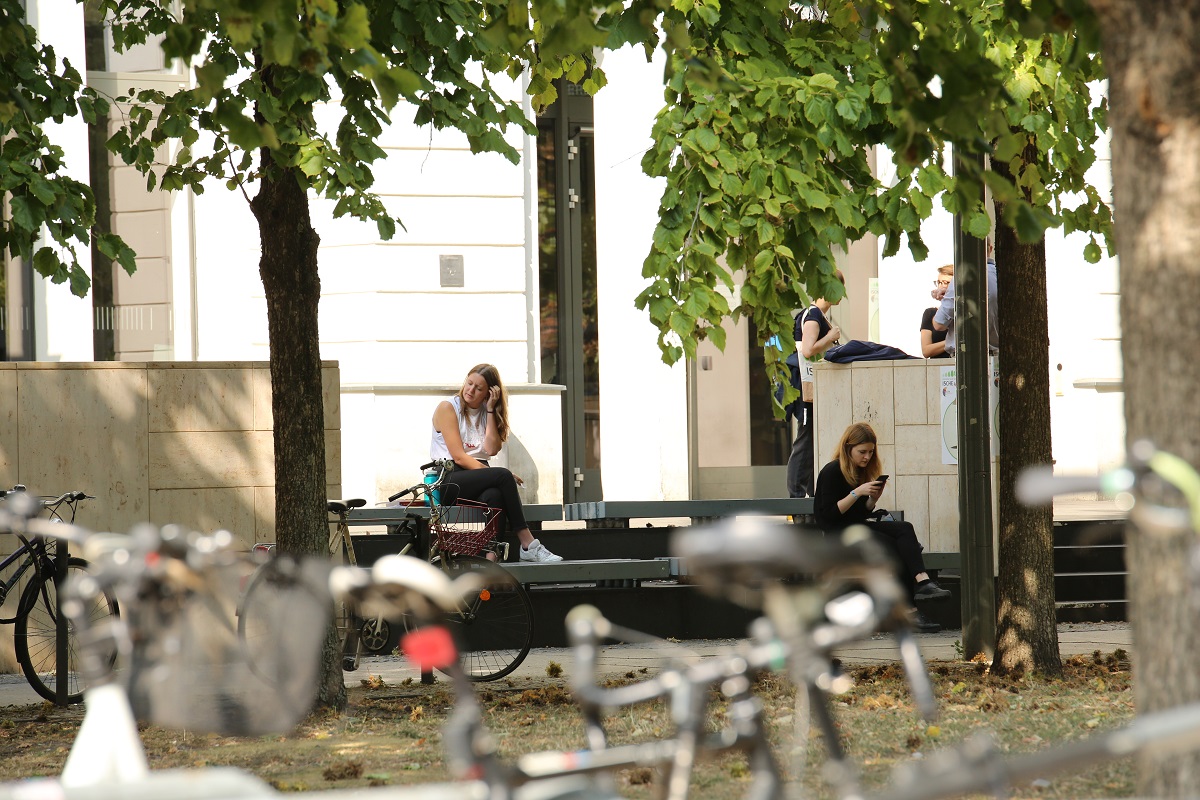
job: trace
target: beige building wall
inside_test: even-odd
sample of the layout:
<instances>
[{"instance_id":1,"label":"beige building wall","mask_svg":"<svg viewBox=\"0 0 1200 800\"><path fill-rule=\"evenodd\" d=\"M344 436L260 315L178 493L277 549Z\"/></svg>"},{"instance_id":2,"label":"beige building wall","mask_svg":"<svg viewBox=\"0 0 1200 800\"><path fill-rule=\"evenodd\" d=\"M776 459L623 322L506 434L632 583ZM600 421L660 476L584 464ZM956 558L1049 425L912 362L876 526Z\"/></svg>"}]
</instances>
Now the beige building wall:
<instances>
[{"instance_id":1,"label":"beige building wall","mask_svg":"<svg viewBox=\"0 0 1200 800\"><path fill-rule=\"evenodd\" d=\"M205 532L223 528L232 531L239 546L248 548L256 541L274 541L274 466L270 377L267 363L110 362L104 363L23 363L0 363L0 486L22 483L34 494L55 496L76 489L96 497L80 505L77 522L88 529L124 532L139 522L179 524ZM341 495L340 383L337 362L325 362L322 368L326 440L328 496Z\"/></svg>"}]
</instances>

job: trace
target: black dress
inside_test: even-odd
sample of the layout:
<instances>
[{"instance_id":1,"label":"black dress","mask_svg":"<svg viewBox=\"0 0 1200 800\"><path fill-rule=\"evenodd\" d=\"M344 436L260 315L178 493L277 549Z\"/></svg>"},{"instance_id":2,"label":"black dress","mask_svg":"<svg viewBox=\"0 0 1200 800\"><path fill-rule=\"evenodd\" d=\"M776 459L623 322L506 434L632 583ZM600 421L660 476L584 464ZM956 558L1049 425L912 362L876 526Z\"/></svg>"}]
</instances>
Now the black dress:
<instances>
[{"instance_id":1,"label":"black dress","mask_svg":"<svg viewBox=\"0 0 1200 800\"><path fill-rule=\"evenodd\" d=\"M830 531L839 530L854 524L864 524L888 547L903 567L901 578L908 590L911 599L916 588L915 575L926 571L921 554L923 549L911 524L903 521L882 521L867 519L872 512L867 506L867 497L859 497L852 506L843 513L837 508L838 501L846 497L855 487L845 480L838 461L834 460L824 466L817 477L814 506L814 513L818 527Z\"/></svg>"}]
</instances>

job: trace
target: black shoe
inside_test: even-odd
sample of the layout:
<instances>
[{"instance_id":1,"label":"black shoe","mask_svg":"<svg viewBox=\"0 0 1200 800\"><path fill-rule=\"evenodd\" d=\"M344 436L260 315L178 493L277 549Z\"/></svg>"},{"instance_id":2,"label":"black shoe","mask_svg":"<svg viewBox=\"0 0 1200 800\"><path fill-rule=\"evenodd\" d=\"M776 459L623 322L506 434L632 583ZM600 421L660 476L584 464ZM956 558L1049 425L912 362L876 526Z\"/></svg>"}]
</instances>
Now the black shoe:
<instances>
[{"instance_id":1,"label":"black shoe","mask_svg":"<svg viewBox=\"0 0 1200 800\"><path fill-rule=\"evenodd\" d=\"M913 614L913 626L918 632L927 633L939 632L942 628L940 624L927 618L923 613L918 610Z\"/></svg>"},{"instance_id":2,"label":"black shoe","mask_svg":"<svg viewBox=\"0 0 1200 800\"><path fill-rule=\"evenodd\" d=\"M926 601L946 598L951 596L951 591L941 588L934 580L928 580L918 585L914 594L915 601Z\"/></svg>"}]
</instances>

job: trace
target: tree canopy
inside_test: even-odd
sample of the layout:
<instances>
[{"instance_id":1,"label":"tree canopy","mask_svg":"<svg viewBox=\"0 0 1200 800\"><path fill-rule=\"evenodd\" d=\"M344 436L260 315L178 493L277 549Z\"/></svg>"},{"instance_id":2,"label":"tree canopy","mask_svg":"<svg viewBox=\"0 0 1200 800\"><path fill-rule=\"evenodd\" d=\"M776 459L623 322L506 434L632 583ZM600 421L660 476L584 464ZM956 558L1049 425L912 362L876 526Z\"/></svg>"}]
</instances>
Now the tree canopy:
<instances>
[{"instance_id":1,"label":"tree canopy","mask_svg":"<svg viewBox=\"0 0 1200 800\"><path fill-rule=\"evenodd\" d=\"M36 33L25 21L23 5L17 0L0 0L0 196L7 200L7 214L0 214L0 250L31 264L38 273L57 283L69 282L73 294L84 296L90 287L89 273L80 265L78 247L90 247L94 239L99 251L131 273L135 270L134 253L117 235L95 231L95 201L89 185L70 176L61 145L54 141L49 127L77 117L92 125L108 110L107 101L85 86L76 65L58 58L53 48L38 41ZM41 245L44 230L49 241Z\"/></svg>"}]
</instances>

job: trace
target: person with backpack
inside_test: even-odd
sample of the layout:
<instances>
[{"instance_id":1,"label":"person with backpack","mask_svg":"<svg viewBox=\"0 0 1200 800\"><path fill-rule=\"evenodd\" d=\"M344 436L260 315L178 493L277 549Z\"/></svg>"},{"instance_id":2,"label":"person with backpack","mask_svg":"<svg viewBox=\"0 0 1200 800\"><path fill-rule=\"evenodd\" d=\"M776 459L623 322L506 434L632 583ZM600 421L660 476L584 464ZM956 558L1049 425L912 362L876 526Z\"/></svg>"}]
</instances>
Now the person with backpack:
<instances>
[{"instance_id":1,"label":"person with backpack","mask_svg":"<svg viewBox=\"0 0 1200 800\"><path fill-rule=\"evenodd\" d=\"M795 318L794 337L799 355L797 359L801 382L801 398L794 412L797 422L797 431L788 460L786 476L789 496L801 498L814 495L813 417L814 405L813 363L821 359L823 353L840 340L840 328L828 320L827 315L835 303L819 297ZM839 270L834 274L844 286L844 274Z\"/></svg>"}]
</instances>

